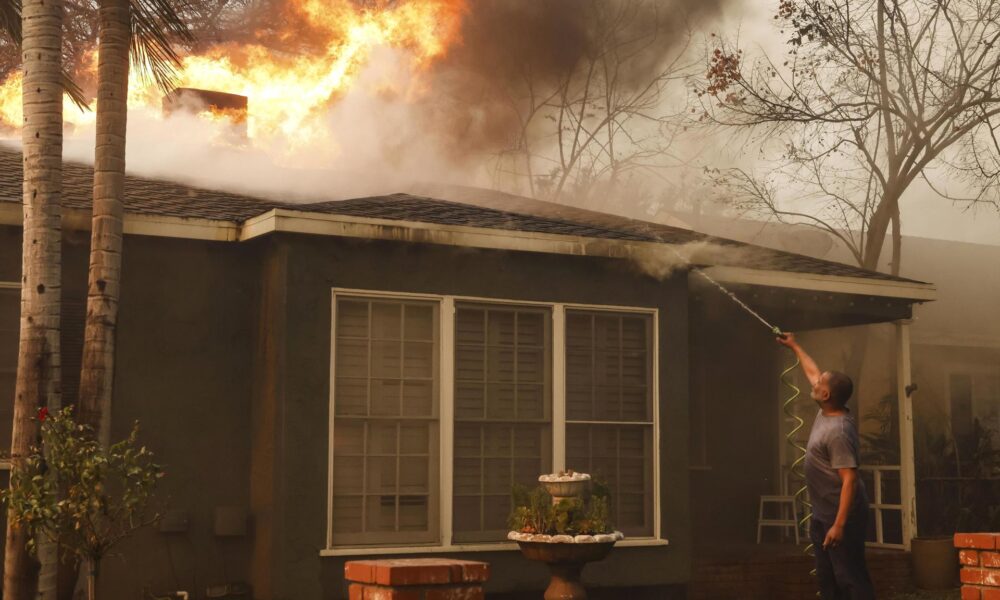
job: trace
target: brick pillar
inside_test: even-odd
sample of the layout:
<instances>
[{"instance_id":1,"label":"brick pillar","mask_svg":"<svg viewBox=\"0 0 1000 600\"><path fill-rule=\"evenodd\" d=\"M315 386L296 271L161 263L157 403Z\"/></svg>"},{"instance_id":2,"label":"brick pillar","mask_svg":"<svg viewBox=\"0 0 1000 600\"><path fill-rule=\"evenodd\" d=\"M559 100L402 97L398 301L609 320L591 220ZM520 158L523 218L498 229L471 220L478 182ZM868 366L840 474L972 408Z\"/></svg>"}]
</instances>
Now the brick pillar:
<instances>
[{"instance_id":1,"label":"brick pillar","mask_svg":"<svg viewBox=\"0 0 1000 600\"><path fill-rule=\"evenodd\" d=\"M349 600L484 600L483 585L489 578L489 564L482 562L428 558L411 559L372 560L350 561L345 564L345 578L349 585Z\"/></svg>"},{"instance_id":2,"label":"brick pillar","mask_svg":"<svg viewBox=\"0 0 1000 600\"><path fill-rule=\"evenodd\" d=\"M1000 533L959 533L954 535L954 546L959 549L959 559L962 566L961 575L962 588L961 593L962 600L1000 600Z\"/></svg>"}]
</instances>

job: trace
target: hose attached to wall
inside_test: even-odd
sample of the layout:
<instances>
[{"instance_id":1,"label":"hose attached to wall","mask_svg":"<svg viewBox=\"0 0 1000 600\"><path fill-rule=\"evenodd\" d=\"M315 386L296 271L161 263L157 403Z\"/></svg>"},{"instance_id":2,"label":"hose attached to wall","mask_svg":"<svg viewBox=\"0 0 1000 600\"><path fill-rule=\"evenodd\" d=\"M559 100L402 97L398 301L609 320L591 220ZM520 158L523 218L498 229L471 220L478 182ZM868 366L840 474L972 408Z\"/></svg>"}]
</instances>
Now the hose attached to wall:
<instances>
[{"instance_id":1,"label":"hose attached to wall","mask_svg":"<svg viewBox=\"0 0 1000 600\"><path fill-rule=\"evenodd\" d=\"M805 482L804 464L807 450L798 440L798 434L804 427L804 420L794 412L794 406L801 393L800 388L794 384L790 376L800 365L800 360L796 357L795 361L781 373L780 380L789 389L790 394L783 403L782 408L785 415L794 422L794 426L786 435L786 442L791 446L795 453L795 458L789 468L792 477L800 483L799 487L793 494L796 503L803 507L803 514L796 526L802 531L808 531L810 524L812 513ZM803 552L812 556L813 545L810 540ZM772 331L779 337L785 334L776 326ZM814 569L811 574L816 574Z\"/></svg>"}]
</instances>

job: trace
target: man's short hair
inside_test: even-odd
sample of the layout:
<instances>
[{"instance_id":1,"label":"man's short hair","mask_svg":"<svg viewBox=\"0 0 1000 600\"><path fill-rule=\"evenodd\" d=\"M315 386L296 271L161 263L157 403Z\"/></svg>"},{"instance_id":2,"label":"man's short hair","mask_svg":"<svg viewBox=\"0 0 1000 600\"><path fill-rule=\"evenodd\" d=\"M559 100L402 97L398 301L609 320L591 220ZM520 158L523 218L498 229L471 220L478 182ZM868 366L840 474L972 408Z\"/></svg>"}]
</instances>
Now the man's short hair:
<instances>
[{"instance_id":1,"label":"man's short hair","mask_svg":"<svg viewBox=\"0 0 1000 600\"><path fill-rule=\"evenodd\" d=\"M852 379L844 373L837 371L829 371L828 378L828 384L830 391L831 398L841 406L845 406L852 395L854 386Z\"/></svg>"}]
</instances>

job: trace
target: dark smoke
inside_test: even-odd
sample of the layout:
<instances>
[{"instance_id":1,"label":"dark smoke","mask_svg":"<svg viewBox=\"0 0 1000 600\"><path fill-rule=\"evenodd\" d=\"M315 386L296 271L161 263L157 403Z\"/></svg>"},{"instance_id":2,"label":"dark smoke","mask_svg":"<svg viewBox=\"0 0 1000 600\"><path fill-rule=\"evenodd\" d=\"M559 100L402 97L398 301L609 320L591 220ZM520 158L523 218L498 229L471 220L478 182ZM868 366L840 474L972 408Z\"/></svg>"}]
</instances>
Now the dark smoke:
<instances>
[{"instance_id":1,"label":"dark smoke","mask_svg":"<svg viewBox=\"0 0 1000 600\"><path fill-rule=\"evenodd\" d=\"M587 59L603 51L612 37L618 40L643 40L631 48L636 54L619 75L626 91L645 85L674 57L677 49L687 43L689 29L705 18L717 14L725 0L470 0L470 9L463 22L462 40L434 70L433 95L423 107L438 132L450 137L458 155L469 156L468 152L489 151L508 142L530 93L540 94L576 77L585 77Z\"/></svg>"}]
</instances>

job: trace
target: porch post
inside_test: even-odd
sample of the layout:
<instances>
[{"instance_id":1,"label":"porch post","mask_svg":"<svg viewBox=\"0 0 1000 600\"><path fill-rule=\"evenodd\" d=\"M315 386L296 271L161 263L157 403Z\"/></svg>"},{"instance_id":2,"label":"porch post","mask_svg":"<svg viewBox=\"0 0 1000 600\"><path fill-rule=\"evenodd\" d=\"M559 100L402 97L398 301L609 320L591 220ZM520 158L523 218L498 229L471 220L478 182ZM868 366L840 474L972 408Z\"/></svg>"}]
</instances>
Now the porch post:
<instances>
[{"instance_id":1,"label":"porch post","mask_svg":"<svg viewBox=\"0 0 1000 600\"><path fill-rule=\"evenodd\" d=\"M898 409L900 440L900 465L903 543L906 550L910 550L910 542L917 532L915 493L915 478L912 400L907 389L911 383L910 330L910 320L895 321L896 335L897 384Z\"/></svg>"}]
</instances>

